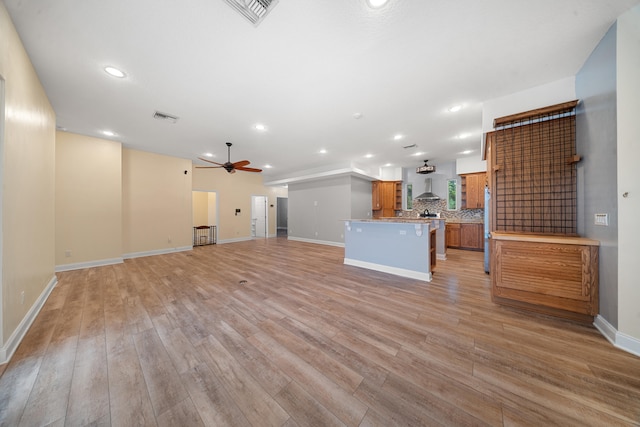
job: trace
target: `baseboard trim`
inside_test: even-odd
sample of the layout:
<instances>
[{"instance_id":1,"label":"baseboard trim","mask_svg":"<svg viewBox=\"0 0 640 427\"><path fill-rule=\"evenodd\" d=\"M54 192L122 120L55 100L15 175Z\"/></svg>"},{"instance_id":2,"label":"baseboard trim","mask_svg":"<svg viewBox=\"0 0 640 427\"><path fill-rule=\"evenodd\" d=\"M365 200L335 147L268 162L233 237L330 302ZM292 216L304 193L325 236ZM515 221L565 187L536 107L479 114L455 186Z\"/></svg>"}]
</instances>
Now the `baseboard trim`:
<instances>
[{"instance_id":1,"label":"baseboard trim","mask_svg":"<svg viewBox=\"0 0 640 427\"><path fill-rule=\"evenodd\" d=\"M308 243L319 244L337 247L343 247L344 249L345 244L340 242L325 241L321 240L302 238L298 237L288 236L288 240L298 241Z\"/></svg>"},{"instance_id":2,"label":"baseboard trim","mask_svg":"<svg viewBox=\"0 0 640 427\"><path fill-rule=\"evenodd\" d=\"M38 298L31 307L25 316L1 349L0 350L0 364L6 364L11 358L40 311L44 305L50 294L57 283L57 277L54 275L49 282Z\"/></svg>"},{"instance_id":3,"label":"baseboard trim","mask_svg":"<svg viewBox=\"0 0 640 427\"><path fill-rule=\"evenodd\" d=\"M345 258L343 264L382 272L418 280L430 282L432 279L432 274L410 270L394 267L373 263L353 259Z\"/></svg>"},{"instance_id":4,"label":"baseboard trim","mask_svg":"<svg viewBox=\"0 0 640 427\"><path fill-rule=\"evenodd\" d=\"M123 255L123 259L130 259L158 255L187 251L193 250L193 246L183 246L185 247L180 247L147 251L128 253Z\"/></svg>"},{"instance_id":5,"label":"baseboard trim","mask_svg":"<svg viewBox=\"0 0 640 427\"><path fill-rule=\"evenodd\" d=\"M446 261L447 259L447 258L446 254L436 254L436 259L439 260Z\"/></svg>"},{"instance_id":6,"label":"baseboard trim","mask_svg":"<svg viewBox=\"0 0 640 427\"><path fill-rule=\"evenodd\" d=\"M593 324L610 343L616 347L622 350L640 357L640 340L636 338L620 332L601 316L599 314L594 320Z\"/></svg>"},{"instance_id":7,"label":"baseboard trim","mask_svg":"<svg viewBox=\"0 0 640 427\"><path fill-rule=\"evenodd\" d=\"M118 257L120 258L115 258L86 262L67 264L59 265L55 267L55 272L59 272L75 270L96 267L118 264L125 262L122 257Z\"/></svg>"}]
</instances>

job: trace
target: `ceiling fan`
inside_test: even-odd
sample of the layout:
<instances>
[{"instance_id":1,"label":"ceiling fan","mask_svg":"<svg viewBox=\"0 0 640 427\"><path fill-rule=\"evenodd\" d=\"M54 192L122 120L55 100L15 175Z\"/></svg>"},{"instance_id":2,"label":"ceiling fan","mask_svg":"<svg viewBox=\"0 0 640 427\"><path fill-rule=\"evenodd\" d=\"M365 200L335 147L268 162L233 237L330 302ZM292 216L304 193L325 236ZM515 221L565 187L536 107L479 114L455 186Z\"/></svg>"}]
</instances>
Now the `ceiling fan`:
<instances>
[{"instance_id":1,"label":"ceiling fan","mask_svg":"<svg viewBox=\"0 0 640 427\"><path fill-rule=\"evenodd\" d=\"M211 161L204 158L198 157L200 160L217 165L218 166L196 166L196 168L223 168L229 173L235 173L236 170L252 172L262 172L262 169L253 168L245 167L251 163L247 160L243 160L231 163L230 158L230 148L233 144L229 142L225 142L228 148L228 161L223 164Z\"/></svg>"}]
</instances>

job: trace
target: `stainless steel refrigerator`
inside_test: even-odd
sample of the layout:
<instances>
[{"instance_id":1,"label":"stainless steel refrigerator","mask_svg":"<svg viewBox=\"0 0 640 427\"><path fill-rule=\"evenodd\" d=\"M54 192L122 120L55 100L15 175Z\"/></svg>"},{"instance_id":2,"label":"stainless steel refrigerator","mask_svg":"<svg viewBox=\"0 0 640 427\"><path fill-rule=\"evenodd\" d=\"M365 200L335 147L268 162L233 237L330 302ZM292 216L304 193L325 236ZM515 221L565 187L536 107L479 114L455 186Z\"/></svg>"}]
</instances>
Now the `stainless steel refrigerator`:
<instances>
[{"instance_id":1,"label":"stainless steel refrigerator","mask_svg":"<svg viewBox=\"0 0 640 427\"><path fill-rule=\"evenodd\" d=\"M490 200L491 196L488 187L485 186L484 202L484 269L487 274L490 272L490 251L489 247L490 231Z\"/></svg>"}]
</instances>

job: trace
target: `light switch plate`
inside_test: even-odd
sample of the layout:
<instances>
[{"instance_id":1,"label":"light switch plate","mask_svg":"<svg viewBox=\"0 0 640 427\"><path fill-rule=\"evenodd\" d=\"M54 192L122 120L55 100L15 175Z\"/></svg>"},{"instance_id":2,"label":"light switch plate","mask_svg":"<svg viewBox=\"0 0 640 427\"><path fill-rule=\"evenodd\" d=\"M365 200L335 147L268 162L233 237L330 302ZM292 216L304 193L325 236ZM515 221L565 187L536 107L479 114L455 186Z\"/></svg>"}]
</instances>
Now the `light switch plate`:
<instances>
[{"instance_id":1,"label":"light switch plate","mask_svg":"<svg viewBox=\"0 0 640 427\"><path fill-rule=\"evenodd\" d=\"M596 213L594 217L594 224L597 225L608 226L608 214L604 213Z\"/></svg>"}]
</instances>

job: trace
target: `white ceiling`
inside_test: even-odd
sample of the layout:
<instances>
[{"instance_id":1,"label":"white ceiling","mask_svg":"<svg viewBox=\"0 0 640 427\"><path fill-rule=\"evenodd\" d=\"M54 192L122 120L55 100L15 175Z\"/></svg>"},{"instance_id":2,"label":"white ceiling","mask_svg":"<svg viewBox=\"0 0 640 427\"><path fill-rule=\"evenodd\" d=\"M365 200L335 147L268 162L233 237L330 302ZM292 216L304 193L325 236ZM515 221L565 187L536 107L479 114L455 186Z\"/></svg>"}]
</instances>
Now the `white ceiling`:
<instances>
[{"instance_id":1,"label":"white ceiling","mask_svg":"<svg viewBox=\"0 0 640 427\"><path fill-rule=\"evenodd\" d=\"M257 28L221 0L55 0L4 0L25 46L57 114L58 127L77 133L106 138L100 131L108 129L118 133L114 138L125 146L194 160L207 152L215 154L214 161L226 162L226 141L232 142L231 161L249 159L252 167L274 166L263 173L271 178L290 173L349 161L371 170L391 162L394 166L417 167L427 158L431 164L463 157L462 150L480 150L482 102L574 75L617 17L640 0L392 0L380 10L369 9L365 0L281 0ZM102 69L110 64L128 73L125 79L110 78ZM152 117L156 110L180 117L176 124L161 122ZM458 103L465 107L458 113L448 113L447 108ZM267 132L259 133L253 127L258 122L267 126ZM400 142L392 139L397 133L405 136ZM417 149L401 148L416 143ZM471 136L460 140L462 132Z\"/></svg>"}]
</instances>

